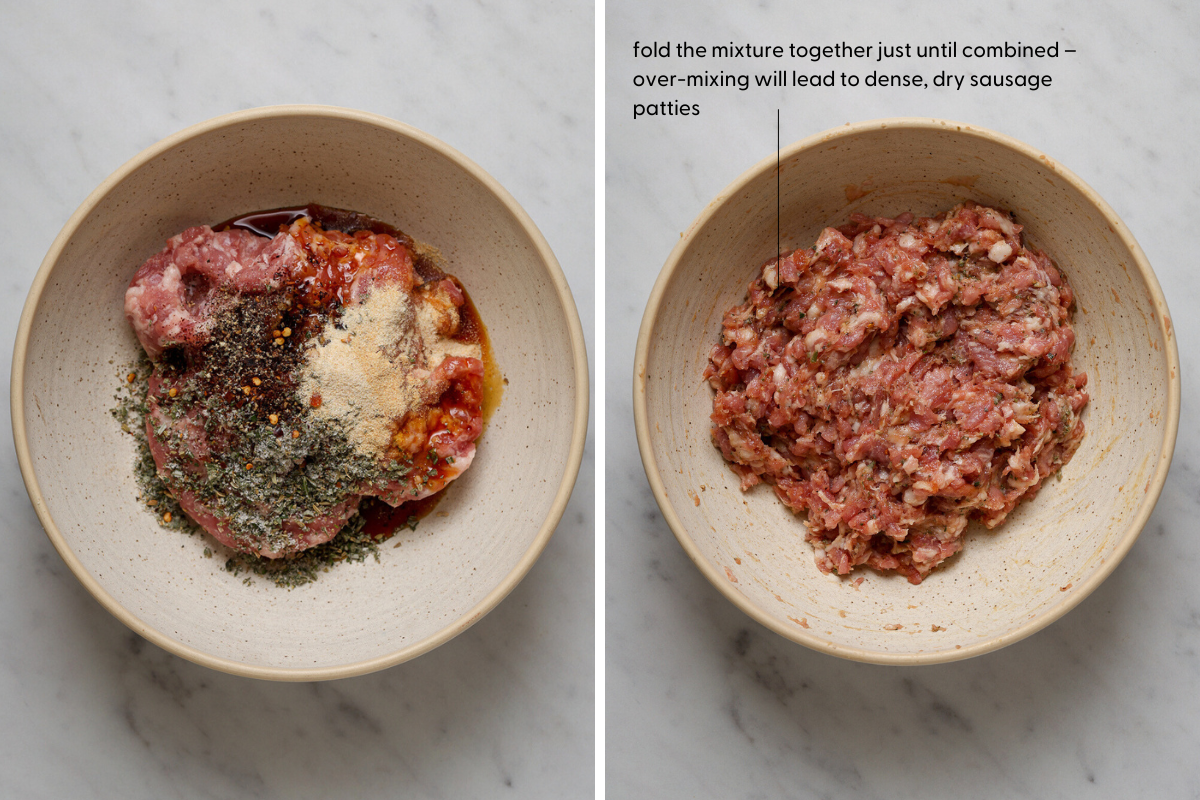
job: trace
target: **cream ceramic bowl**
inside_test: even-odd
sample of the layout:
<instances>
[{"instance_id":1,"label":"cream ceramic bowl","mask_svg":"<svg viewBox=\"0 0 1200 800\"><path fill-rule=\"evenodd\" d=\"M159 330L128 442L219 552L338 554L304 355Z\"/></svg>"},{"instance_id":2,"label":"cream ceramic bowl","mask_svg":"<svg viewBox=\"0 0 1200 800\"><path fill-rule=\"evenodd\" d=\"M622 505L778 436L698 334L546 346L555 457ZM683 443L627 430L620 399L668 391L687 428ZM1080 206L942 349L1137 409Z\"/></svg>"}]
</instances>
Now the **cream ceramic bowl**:
<instances>
[{"instance_id":1,"label":"cream ceramic bowl","mask_svg":"<svg viewBox=\"0 0 1200 800\"><path fill-rule=\"evenodd\" d=\"M733 181L693 222L666 262L646 308L635 355L634 408L642 460L660 508L687 553L710 581L746 614L787 638L821 651L855 660L892 664L939 663L985 653L1019 640L1059 618L1099 585L1126 554L1151 513L1167 474L1176 435L1180 392L1176 343L1162 292L1138 244L1106 203L1078 178L1046 156L1009 137L963 124L923 119L895 119L848 125L795 143L781 152L780 196L783 249L810 247L823 227L846 223L853 211L870 215L933 214L967 199L1012 210L1029 241L1046 251L1067 274L1078 298L1074 363L1088 374L1091 400L1085 414L1086 438L1066 469L992 533L973 523L963 550L915 587L903 578L859 568L847 580L819 573L802 523L764 485L744 494L709 437L712 389L700 378L726 309L742 302L759 266L776 254L776 157L774 153Z\"/></svg>"},{"instance_id":2,"label":"cream ceramic bowl","mask_svg":"<svg viewBox=\"0 0 1200 800\"><path fill-rule=\"evenodd\" d=\"M235 113L187 129L142 152L105 181L69 219L37 273L20 322L13 362L12 411L17 454L29 494L49 537L78 578L107 609L142 636L190 660L231 673L278 680L328 679L370 672L422 654L460 633L493 608L527 574L564 512L581 461L586 427L588 395L584 340L570 291L554 255L528 215L496 181L463 155L423 132L379 116L329 107L283 106ZM380 563L344 564L292 592L224 572L220 559L201 556L209 540L164 530L136 500L133 438L122 433L109 413L123 366L134 360L140 349L122 313L123 294L136 268L171 236L192 225L216 223L241 213L312 202L369 213L440 249L451 273L462 279L488 329L499 369L507 380L502 401L485 428L474 464L417 529L383 544Z\"/></svg>"}]
</instances>

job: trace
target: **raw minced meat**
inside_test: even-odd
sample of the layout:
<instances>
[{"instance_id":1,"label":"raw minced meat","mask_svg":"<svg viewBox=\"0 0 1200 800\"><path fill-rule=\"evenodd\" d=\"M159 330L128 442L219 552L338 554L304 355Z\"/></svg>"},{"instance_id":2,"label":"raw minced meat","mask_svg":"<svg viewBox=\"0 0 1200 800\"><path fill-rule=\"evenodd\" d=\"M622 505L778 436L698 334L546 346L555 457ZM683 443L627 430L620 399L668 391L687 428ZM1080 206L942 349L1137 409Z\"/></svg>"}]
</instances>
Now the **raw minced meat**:
<instances>
[{"instance_id":1,"label":"raw minced meat","mask_svg":"<svg viewBox=\"0 0 1200 800\"><path fill-rule=\"evenodd\" d=\"M331 540L355 514L363 497L376 497L392 506L421 499L440 490L470 466L481 430L483 366L480 339L464 333L460 313L467 299L457 281L432 267L414 264L414 242L401 234L327 230L301 217L270 238L239 229L215 231L203 225L181 232L137 271L125 295L125 313L154 366L146 391L146 438L160 477L184 511L219 541L237 551L276 559Z\"/></svg>"},{"instance_id":2,"label":"raw minced meat","mask_svg":"<svg viewBox=\"0 0 1200 800\"><path fill-rule=\"evenodd\" d=\"M1073 291L1047 255L1022 245L1020 227L1004 212L967 202L935 218L869 218L855 213L846 227L824 229L814 246L769 261L749 287L747 302L728 311L704 375L714 390L712 437L746 490L765 480L789 509L807 514L808 537L821 571L845 575L858 565L902 573L914 584L962 547L968 519L993 528L1071 458L1083 437L1086 375L1071 368Z\"/></svg>"}]
</instances>

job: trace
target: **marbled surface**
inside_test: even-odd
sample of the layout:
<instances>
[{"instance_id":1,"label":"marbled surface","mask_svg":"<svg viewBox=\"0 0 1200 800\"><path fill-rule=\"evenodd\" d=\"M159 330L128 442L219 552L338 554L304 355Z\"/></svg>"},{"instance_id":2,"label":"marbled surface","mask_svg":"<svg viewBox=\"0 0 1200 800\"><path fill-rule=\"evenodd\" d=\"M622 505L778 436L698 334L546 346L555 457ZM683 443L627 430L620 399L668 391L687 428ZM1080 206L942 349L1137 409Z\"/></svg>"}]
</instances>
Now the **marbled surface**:
<instances>
[{"instance_id":1,"label":"marbled surface","mask_svg":"<svg viewBox=\"0 0 1200 800\"><path fill-rule=\"evenodd\" d=\"M1200 163L1194 135L1200 127L1200 86L1196 79L1200 13L1194 7L1165 3L1012 2L955 6L942 3L681 3L610 0L607 9L607 536L607 789L613 798L1200 797L1200 539L1197 535L1200 439L1196 431L1200 288L1188 233L1200 209ZM632 360L638 325L654 279L682 230L735 176L775 150L775 111L780 108L784 143L848 122L890 116L930 116L960 120L999 130L1039 148L1081 176L1113 206L1143 246L1170 303L1180 345L1183 380L1182 418L1174 464L1155 512L1127 558L1098 590L1064 618L1023 642L973 660L934 667L891 668L851 663L813 652L757 626L710 586L688 559L658 512L638 458L631 411ZM761 71L738 61L656 63L632 57L633 42L818 44L1054 42L1079 51L1052 61L956 65L958 72L1049 72L1053 85L1035 92L1022 89L638 89L631 82L638 72ZM632 119L634 102L700 102L700 116ZM868 71L880 65L834 60L805 71ZM935 73L951 64L891 62L887 71Z\"/></svg>"},{"instance_id":2,"label":"marbled surface","mask_svg":"<svg viewBox=\"0 0 1200 800\"><path fill-rule=\"evenodd\" d=\"M143 641L106 613L80 586L45 538L24 491L10 440L0 443L0 515L7 545L0 576L0 797L59 798L280 797L557 798L590 796L593 784L593 455L590 440L576 490L556 534L529 575L499 607L461 636L425 656L374 675L320 684L275 684L231 677L185 662ZM593 14L591 6L530 0L485 6L475 2L327 3L16 3L0 2L0 231L8 245L0 269L0 368L7 384L17 319L37 266L68 216L107 175L143 148L188 125L238 109L281 103L326 103L377 112L428 131L474 159L512 193L540 227L568 275L590 347L593 329L594 173Z\"/></svg>"}]
</instances>

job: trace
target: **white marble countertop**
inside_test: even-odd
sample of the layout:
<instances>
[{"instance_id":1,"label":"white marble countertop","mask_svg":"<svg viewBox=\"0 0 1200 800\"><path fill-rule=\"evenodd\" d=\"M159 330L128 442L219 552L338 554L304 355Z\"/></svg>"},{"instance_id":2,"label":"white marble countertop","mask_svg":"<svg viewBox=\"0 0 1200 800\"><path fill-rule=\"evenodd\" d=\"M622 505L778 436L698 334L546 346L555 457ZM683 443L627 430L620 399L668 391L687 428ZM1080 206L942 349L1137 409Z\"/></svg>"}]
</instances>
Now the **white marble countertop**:
<instances>
[{"instance_id":1,"label":"white marble countertop","mask_svg":"<svg viewBox=\"0 0 1200 800\"><path fill-rule=\"evenodd\" d=\"M590 796L594 780L593 465L590 439L576 489L558 531L529 575L498 608L458 638L425 656L374 675L319 684L275 684L227 676L183 661L140 639L102 609L77 582L47 540L27 499L9 437L0 442L0 517L7 548L0 576L0 797L59 798L279 797L558 798ZM511 192L541 228L571 283L590 349L594 324L594 169L593 12L590 6L522 0L487 7L467 1L390 3L132 2L97 4L80 2L5 3L0 35L0 233L9 244L0 267L0 371L7 384L17 320L35 271L66 218L107 175L153 142L194 123L235 110L282 103L322 103L373 111L421 128L470 156Z\"/></svg>"},{"instance_id":2,"label":"white marble countertop","mask_svg":"<svg viewBox=\"0 0 1200 800\"><path fill-rule=\"evenodd\" d=\"M607 787L613 798L1200 797L1200 557L1200 439L1196 395L1200 353L1200 276L1188 237L1200 210L1200 86L1195 42L1200 40L1200 10L1168 2L1095 3L1016 0L1001 4L889 3L740 3L609 0L607 11L607 567ZM1182 417L1173 467L1154 514L1127 558L1098 590L1067 616L1027 640L973 660L934 667L892 668L852 663L807 650L757 625L720 595L689 561L659 513L641 468L631 420L631 376L637 330L652 284L681 231L738 174L775 150L775 109L780 108L784 143L848 122L891 116L929 116L965 121L1007 133L1046 152L1083 178L1113 206L1143 246L1169 301L1178 335L1183 381ZM1052 88L948 91L931 89L643 90L631 85L636 71L668 72L632 57L633 41L796 44L981 42L1059 43L1078 52L1049 64ZM632 119L633 103L674 99L701 103L701 116ZM732 62L692 66L738 71Z\"/></svg>"}]
</instances>

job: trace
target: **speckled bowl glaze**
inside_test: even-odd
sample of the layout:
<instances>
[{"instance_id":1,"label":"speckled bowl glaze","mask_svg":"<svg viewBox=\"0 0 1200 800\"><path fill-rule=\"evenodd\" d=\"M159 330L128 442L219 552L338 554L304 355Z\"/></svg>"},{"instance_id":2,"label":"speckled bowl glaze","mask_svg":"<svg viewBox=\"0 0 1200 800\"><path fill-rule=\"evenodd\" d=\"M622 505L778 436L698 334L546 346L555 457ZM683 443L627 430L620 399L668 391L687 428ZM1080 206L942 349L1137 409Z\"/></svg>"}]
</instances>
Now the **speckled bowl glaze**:
<instances>
[{"instance_id":1,"label":"speckled bowl glaze","mask_svg":"<svg viewBox=\"0 0 1200 800\"><path fill-rule=\"evenodd\" d=\"M516 201L477 165L435 138L395 121L361 112L319 106L283 106L234 113L191 127L143 151L104 182L71 217L48 253L34 281L21 319L14 354L11 398L15 443L24 480L46 533L78 578L107 609L139 634L180 656L229 673L279 680L327 679L365 673L418 656L459 634L493 608L526 574L548 541L567 503L582 457L587 417L587 371L582 331L568 285L548 244ZM136 268L171 236L192 225L216 223L241 213L311 202L369 213L440 249L451 273L462 279L489 330L497 364L509 384L479 443L477 461L448 491L437 512L382 546L380 563L344 564L292 592L224 572L221 560L201 555L209 540L162 529L136 499L134 439L122 433L109 412L123 367L136 358L140 348L122 313L123 294Z\"/></svg>"},{"instance_id":2,"label":"speckled bowl glaze","mask_svg":"<svg viewBox=\"0 0 1200 800\"><path fill-rule=\"evenodd\" d=\"M927 119L893 119L852 124L805 139L782 150L779 178L783 248L810 247L823 227L847 223L852 211L871 215L934 214L967 198L1013 211L1030 243L1045 250L1067 274L1077 294L1075 365L1088 373L1091 401L1085 413L1086 437L1072 461L1032 501L1024 503L994 532L972 523L962 552L948 560L920 585L861 568L845 579L819 573L801 521L764 485L744 494L710 438L711 388L700 378L726 309L745 300L748 282L776 251L776 154L742 174L697 217L670 255L651 295L638 337L634 382L636 428L646 473L665 518L696 565L725 596L757 621L790 639L823 652L860 661L907 665L951 661L995 650L1039 630L1075 606L1109 575L1135 541L1157 500L1171 460L1178 422L1180 390L1178 355L1166 304L1151 268L1130 232L1098 194L1052 159L1009 137L963 124Z\"/></svg>"}]
</instances>

